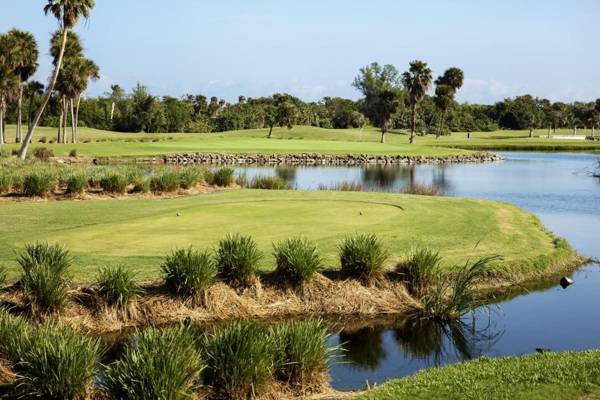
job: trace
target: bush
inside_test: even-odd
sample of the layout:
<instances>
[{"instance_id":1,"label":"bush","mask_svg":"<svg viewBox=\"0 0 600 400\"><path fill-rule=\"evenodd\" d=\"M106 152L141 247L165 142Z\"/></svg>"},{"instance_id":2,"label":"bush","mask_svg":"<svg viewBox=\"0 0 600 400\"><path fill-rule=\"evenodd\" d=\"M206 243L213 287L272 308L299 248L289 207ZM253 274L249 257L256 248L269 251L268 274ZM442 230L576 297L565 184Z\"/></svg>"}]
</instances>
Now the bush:
<instances>
[{"instance_id":1,"label":"bush","mask_svg":"<svg viewBox=\"0 0 600 400\"><path fill-rule=\"evenodd\" d=\"M43 313L50 313L60 311L67 302L68 294L68 287L70 280L68 273L71 261L68 252L58 245L53 246L41 243L27 245L25 252L18 257L17 261L23 270L20 280L22 287L25 302L35 311Z\"/></svg>"},{"instance_id":2,"label":"bush","mask_svg":"<svg viewBox=\"0 0 600 400\"><path fill-rule=\"evenodd\" d=\"M104 175L100 180L100 186L105 192L110 193L122 194L126 193L128 184L129 184L127 177L123 174L118 172L113 172L115 173Z\"/></svg>"},{"instance_id":3,"label":"bush","mask_svg":"<svg viewBox=\"0 0 600 400\"><path fill-rule=\"evenodd\" d=\"M289 189L289 186L286 181L278 177L266 176L257 176L251 180L249 187L253 189L281 190Z\"/></svg>"},{"instance_id":4,"label":"bush","mask_svg":"<svg viewBox=\"0 0 600 400\"><path fill-rule=\"evenodd\" d=\"M82 172L78 173L74 173L70 175L67 179L66 183L67 189L66 187L66 192L70 194L83 194L87 188L88 184L88 175Z\"/></svg>"},{"instance_id":5,"label":"bush","mask_svg":"<svg viewBox=\"0 0 600 400\"><path fill-rule=\"evenodd\" d=\"M225 238L220 241L218 247L216 255L216 260L219 274L227 283L242 286L249 286L254 282L256 274L258 270L258 264L262 258L262 254L258 249L256 244L252 238L248 236L242 236L238 234L232 235L228 234Z\"/></svg>"},{"instance_id":6,"label":"bush","mask_svg":"<svg viewBox=\"0 0 600 400\"><path fill-rule=\"evenodd\" d=\"M277 326L272 329L272 335L275 345L275 377L280 380L293 385L305 386L312 384L320 383L327 369L328 360L333 350L328 349L326 343L328 335L326 328L320 319L311 321L302 321L286 323Z\"/></svg>"},{"instance_id":7,"label":"bush","mask_svg":"<svg viewBox=\"0 0 600 400\"><path fill-rule=\"evenodd\" d=\"M44 136L42 137L37 141L40 143L47 143L47 138Z\"/></svg>"},{"instance_id":8,"label":"bush","mask_svg":"<svg viewBox=\"0 0 600 400\"><path fill-rule=\"evenodd\" d=\"M228 399L247 399L272 379L274 366L274 349L273 342L268 337L268 332L265 327L249 322L234 322L213 334L205 336L204 343L207 367L204 375L205 383L209 385L221 396Z\"/></svg>"},{"instance_id":9,"label":"bush","mask_svg":"<svg viewBox=\"0 0 600 400\"><path fill-rule=\"evenodd\" d=\"M301 237L293 237L274 245L274 256L276 260L276 271L292 283L299 283L307 280L320 270L322 265L322 260L318 253L317 246L306 239Z\"/></svg>"},{"instance_id":10,"label":"bush","mask_svg":"<svg viewBox=\"0 0 600 400\"><path fill-rule=\"evenodd\" d=\"M40 398L52 400L73 400L86 398L91 388L92 381L100 355L100 345L98 340L89 338L77 333L68 327L58 327L51 323L49 323L33 331L25 342L26 346L19 350L19 361L13 366L17 376L16 381L17 390L26 398Z\"/></svg>"},{"instance_id":11,"label":"bush","mask_svg":"<svg viewBox=\"0 0 600 400\"><path fill-rule=\"evenodd\" d=\"M73 158L77 157L77 149L71 149L69 153L69 157Z\"/></svg>"},{"instance_id":12,"label":"bush","mask_svg":"<svg viewBox=\"0 0 600 400\"><path fill-rule=\"evenodd\" d=\"M179 182L180 186L184 189L188 189L192 187L203 180L204 176L203 169L196 167L190 166L182 168L178 172Z\"/></svg>"},{"instance_id":13,"label":"bush","mask_svg":"<svg viewBox=\"0 0 600 400\"><path fill-rule=\"evenodd\" d=\"M212 174L211 180L211 184L218 186L225 187L231 186L235 181L234 170L230 168L221 168Z\"/></svg>"},{"instance_id":14,"label":"bush","mask_svg":"<svg viewBox=\"0 0 600 400\"><path fill-rule=\"evenodd\" d=\"M152 191L157 192L172 192L178 189L180 182L178 174L174 171L170 170L165 170L158 172L153 176L152 175L150 182L150 187Z\"/></svg>"},{"instance_id":15,"label":"bush","mask_svg":"<svg viewBox=\"0 0 600 400\"><path fill-rule=\"evenodd\" d=\"M420 297L426 293L430 286L434 284L440 272L440 265L442 258L439 253L425 248L420 248L413 251L406 261L399 263L396 269L398 273L402 274L405 284L410 293L415 296Z\"/></svg>"},{"instance_id":16,"label":"bush","mask_svg":"<svg viewBox=\"0 0 600 400\"><path fill-rule=\"evenodd\" d=\"M383 272L384 265L388 258L389 254L379 239L373 234L364 234L346 238L343 240L339 247L342 274L348 277L355 278L367 282L379 277Z\"/></svg>"},{"instance_id":17,"label":"bush","mask_svg":"<svg viewBox=\"0 0 600 400\"><path fill-rule=\"evenodd\" d=\"M54 157L54 154L52 150L45 147L39 147L34 149L33 154L34 157L42 161L47 161L52 157Z\"/></svg>"},{"instance_id":18,"label":"bush","mask_svg":"<svg viewBox=\"0 0 600 400\"><path fill-rule=\"evenodd\" d=\"M49 192L53 191L56 186L57 182L57 178L53 173L49 172L40 171L36 171L29 174L24 177L23 186L23 191L24 195L32 197L37 196L41 197L45 197Z\"/></svg>"},{"instance_id":19,"label":"bush","mask_svg":"<svg viewBox=\"0 0 600 400\"><path fill-rule=\"evenodd\" d=\"M99 294L110 306L125 307L131 302L137 299L141 293L141 290L135 282L135 273L121 266L114 267L105 267L100 269L96 278L96 282L99 288Z\"/></svg>"},{"instance_id":20,"label":"bush","mask_svg":"<svg viewBox=\"0 0 600 400\"><path fill-rule=\"evenodd\" d=\"M194 251L191 247L187 249L179 249L175 251L167 257L161 268L163 272L167 286L173 293L185 296L191 296L202 295L207 288L215 282L217 274L217 268L209 252Z\"/></svg>"},{"instance_id":21,"label":"bush","mask_svg":"<svg viewBox=\"0 0 600 400\"><path fill-rule=\"evenodd\" d=\"M161 400L186 400L192 398L192 389L194 381L199 378L202 367L201 358L191 332L187 328L179 327L161 331L156 328L149 328L137 334L126 347L121 358L107 367L102 385L107 392L109 399L120 400L156 399Z\"/></svg>"}]
</instances>

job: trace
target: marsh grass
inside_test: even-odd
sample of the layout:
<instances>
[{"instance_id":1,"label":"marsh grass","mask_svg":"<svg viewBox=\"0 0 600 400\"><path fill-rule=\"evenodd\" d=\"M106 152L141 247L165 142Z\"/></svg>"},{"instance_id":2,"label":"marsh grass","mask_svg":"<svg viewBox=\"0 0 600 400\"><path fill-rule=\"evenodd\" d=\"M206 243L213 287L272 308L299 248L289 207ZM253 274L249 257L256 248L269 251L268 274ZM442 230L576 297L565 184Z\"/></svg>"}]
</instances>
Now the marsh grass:
<instances>
[{"instance_id":1,"label":"marsh grass","mask_svg":"<svg viewBox=\"0 0 600 400\"><path fill-rule=\"evenodd\" d=\"M408 290L413 296L420 297L426 294L430 287L435 284L439 276L442 258L438 252L427 248L417 248L409 255L407 259L399 263L396 268L396 272L400 274Z\"/></svg>"},{"instance_id":2,"label":"marsh grass","mask_svg":"<svg viewBox=\"0 0 600 400\"><path fill-rule=\"evenodd\" d=\"M124 173L117 171L113 171L115 172L108 173L99 179L99 184L103 191L107 193L121 194L125 194L129 183L127 177Z\"/></svg>"},{"instance_id":3,"label":"marsh grass","mask_svg":"<svg viewBox=\"0 0 600 400\"><path fill-rule=\"evenodd\" d=\"M210 252L206 251L195 251L191 247L186 249L177 249L171 254L167 256L161 268L167 286L172 293L187 297L201 296L217 279L218 270Z\"/></svg>"},{"instance_id":4,"label":"marsh grass","mask_svg":"<svg viewBox=\"0 0 600 400\"><path fill-rule=\"evenodd\" d=\"M207 367L204 374L205 382L222 398L237 400L244 400L261 391L261 389L273 379L275 346L269 336L269 332L266 327L250 322L234 322L215 332L204 336L204 350Z\"/></svg>"},{"instance_id":5,"label":"marsh grass","mask_svg":"<svg viewBox=\"0 0 600 400\"><path fill-rule=\"evenodd\" d=\"M74 400L86 398L90 392L93 377L96 371L101 351L99 340L86 337L67 327L60 327L53 323L46 323L40 327L32 330L26 339L22 339L18 353L19 359L14 365L16 376L16 391L25 398L41 398L51 400Z\"/></svg>"},{"instance_id":6,"label":"marsh grass","mask_svg":"<svg viewBox=\"0 0 600 400\"><path fill-rule=\"evenodd\" d=\"M127 345L120 359L106 367L102 386L110 400L136 400L145 399L168 400L186 400L193 397L193 391L204 365L192 332L187 327L180 327L161 330L154 328L149 328L137 333Z\"/></svg>"},{"instance_id":7,"label":"marsh grass","mask_svg":"<svg viewBox=\"0 0 600 400\"><path fill-rule=\"evenodd\" d=\"M443 194L442 190L439 187L432 185L419 184L415 183L404 188L399 192L405 194L410 194L428 196L439 196Z\"/></svg>"},{"instance_id":8,"label":"marsh grass","mask_svg":"<svg viewBox=\"0 0 600 400\"><path fill-rule=\"evenodd\" d=\"M173 192L179 189L180 183L180 178L177 172L169 169L164 169L166 170L159 171L154 175L150 178L150 189L154 192Z\"/></svg>"},{"instance_id":9,"label":"marsh grass","mask_svg":"<svg viewBox=\"0 0 600 400\"><path fill-rule=\"evenodd\" d=\"M118 266L101 268L98 273L96 279L96 283L98 287L98 293L103 300L110 306L124 309L128 307L132 302L136 301L142 292L141 288L136 283L135 273L128 269L120 265Z\"/></svg>"},{"instance_id":10,"label":"marsh grass","mask_svg":"<svg viewBox=\"0 0 600 400\"><path fill-rule=\"evenodd\" d=\"M276 190L284 190L291 189L287 182L283 179L278 177L268 176L257 176L252 179L248 185L248 187L253 189Z\"/></svg>"},{"instance_id":11,"label":"marsh grass","mask_svg":"<svg viewBox=\"0 0 600 400\"><path fill-rule=\"evenodd\" d=\"M47 172L39 169L24 176L22 192L25 196L34 197L34 196L45 197L54 190L58 182L56 175L52 172Z\"/></svg>"},{"instance_id":12,"label":"marsh grass","mask_svg":"<svg viewBox=\"0 0 600 400\"><path fill-rule=\"evenodd\" d=\"M38 147L33 150L32 155L37 159L41 161L47 161L52 157L54 157L54 154L52 150L45 147ZM45 140L44 142L40 142L42 143L46 143Z\"/></svg>"},{"instance_id":13,"label":"marsh grass","mask_svg":"<svg viewBox=\"0 0 600 400\"><path fill-rule=\"evenodd\" d=\"M11 173L6 173L3 171L0 175L0 194L3 193L10 193L14 190L13 189L15 182L15 174Z\"/></svg>"},{"instance_id":14,"label":"marsh grass","mask_svg":"<svg viewBox=\"0 0 600 400\"><path fill-rule=\"evenodd\" d=\"M326 185L322 184L318 186L318 190L325 191L342 191L349 192L353 191L355 192L359 192L363 191L363 186L359 183L354 182L350 181L344 181L331 185Z\"/></svg>"},{"instance_id":15,"label":"marsh grass","mask_svg":"<svg viewBox=\"0 0 600 400\"><path fill-rule=\"evenodd\" d=\"M19 351L25 348L21 342L28 338L30 327L22 317L11 315L8 311L1 307L0 308L0 357L6 358L11 364L17 362L19 358Z\"/></svg>"},{"instance_id":16,"label":"marsh grass","mask_svg":"<svg viewBox=\"0 0 600 400\"><path fill-rule=\"evenodd\" d=\"M82 172L72 172L66 180L66 193L73 195L80 195L84 193L88 186L89 177L86 173Z\"/></svg>"},{"instance_id":17,"label":"marsh grass","mask_svg":"<svg viewBox=\"0 0 600 400\"><path fill-rule=\"evenodd\" d=\"M256 279L256 274L259 269L259 263L264 255L258 249L256 242L249 236L243 236L239 234L232 235L228 234L225 238L220 241L217 248L215 258L220 277L229 284L243 287L252 285Z\"/></svg>"},{"instance_id":18,"label":"marsh grass","mask_svg":"<svg viewBox=\"0 0 600 400\"><path fill-rule=\"evenodd\" d=\"M362 281L368 283L375 279L382 277L386 261L389 257L389 253L382 243L375 234L359 234L344 239L339 245L339 254L342 274L347 277L357 279Z\"/></svg>"},{"instance_id":19,"label":"marsh grass","mask_svg":"<svg viewBox=\"0 0 600 400\"><path fill-rule=\"evenodd\" d=\"M235 181L235 177L234 170L226 167L227 168L222 168L212 173L211 179L210 183L217 186L226 187L231 186Z\"/></svg>"},{"instance_id":20,"label":"marsh grass","mask_svg":"<svg viewBox=\"0 0 600 400\"><path fill-rule=\"evenodd\" d=\"M306 321L298 321L280 324L272 328L271 333L275 348L275 378L294 386L299 386L303 388L314 387L322 384L328 366L328 362L336 349L328 347L326 343L328 336L327 329L321 320L310 320Z\"/></svg>"},{"instance_id":21,"label":"marsh grass","mask_svg":"<svg viewBox=\"0 0 600 400\"><path fill-rule=\"evenodd\" d=\"M276 264L276 272L285 279L292 284L299 284L309 279L322 268L322 260L318 252L316 244L302 237L293 237L273 245Z\"/></svg>"},{"instance_id":22,"label":"marsh grass","mask_svg":"<svg viewBox=\"0 0 600 400\"><path fill-rule=\"evenodd\" d=\"M185 189L189 189L199 183L203 181L204 177L204 170L201 168L193 166L182 167L178 172L179 182L181 188Z\"/></svg>"},{"instance_id":23,"label":"marsh grass","mask_svg":"<svg viewBox=\"0 0 600 400\"><path fill-rule=\"evenodd\" d=\"M0 267L0 287L2 287L6 281L7 279L8 274L6 268L2 267Z\"/></svg>"}]
</instances>

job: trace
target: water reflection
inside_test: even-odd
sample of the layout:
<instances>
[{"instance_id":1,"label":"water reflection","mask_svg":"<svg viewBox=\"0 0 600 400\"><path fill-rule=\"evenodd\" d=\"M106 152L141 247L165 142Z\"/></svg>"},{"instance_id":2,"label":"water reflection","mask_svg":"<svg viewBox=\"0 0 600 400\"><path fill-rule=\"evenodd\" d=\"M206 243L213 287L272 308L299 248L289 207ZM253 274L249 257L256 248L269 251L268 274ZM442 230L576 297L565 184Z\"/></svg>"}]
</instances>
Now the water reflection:
<instances>
[{"instance_id":1,"label":"water reflection","mask_svg":"<svg viewBox=\"0 0 600 400\"><path fill-rule=\"evenodd\" d=\"M357 330L351 329L342 330L339 334L339 340L341 343L342 357L344 362L348 362L353 367L369 370L375 370L386 357L382 337L385 328L378 326L368 326Z\"/></svg>"}]
</instances>

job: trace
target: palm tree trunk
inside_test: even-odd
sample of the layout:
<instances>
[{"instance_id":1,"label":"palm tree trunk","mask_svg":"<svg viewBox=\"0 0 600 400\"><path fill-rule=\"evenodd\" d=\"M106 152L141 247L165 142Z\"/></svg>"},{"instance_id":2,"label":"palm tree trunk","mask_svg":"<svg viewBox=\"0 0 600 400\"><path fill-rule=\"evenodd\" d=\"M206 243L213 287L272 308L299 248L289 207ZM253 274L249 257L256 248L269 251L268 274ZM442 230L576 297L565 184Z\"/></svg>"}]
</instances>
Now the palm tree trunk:
<instances>
[{"instance_id":1,"label":"palm tree trunk","mask_svg":"<svg viewBox=\"0 0 600 400\"><path fill-rule=\"evenodd\" d=\"M115 108L115 104L114 100L111 104L110 123L111 122L112 124L114 115Z\"/></svg>"},{"instance_id":2,"label":"palm tree trunk","mask_svg":"<svg viewBox=\"0 0 600 400\"><path fill-rule=\"evenodd\" d=\"M60 107L60 111L58 127L57 138L57 142L58 144L62 143L62 138L61 134L63 125L64 114L64 110L62 106L62 102L61 100Z\"/></svg>"},{"instance_id":3,"label":"palm tree trunk","mask_svg":"<svg viewBox=\"0 0 600 400\"><path fill-rule=\"evenodd\" d=\"M49 101L57 80L62 65L67 39L68 28L63 27L61 42L61 48L54 72L49 85L47 88L46 93L40 106L37 111L32 124L25 138L19 151L19 158L23 161L26 157L28 148L35 130Z\"/></svg>"},{"instance_id":4,"label":"palm tree trunk","mask_svg":"<svg viewBox=\"0 0 600 400\"><path fill-rule=\"evenodd\" d=\"M75 125L76 123L75 118L74 105L74 101L72 97L69 101L71 117L71 141L72 143L76 143L76 129Z\"/></svg>"},{"instance_id":5,"label":"palm tree trunk","mask_svg":"<svg viewBox=\"0 0 600 400\"><path fill-rule=\"evenodd\" d=\"M67 125L69 120L68 101L66 97L67 96L63 96L64 119L63 128L63 137L62 135L63 142L61 143L65 144L68 143L67 136Z\"/></svg>"},{"instance_id":6,"label":"palm tree trunk","mask_svg":"<svg viewBox=\"0 0 600 400\"><path fill-rule=\"evenodd\" d=\"M20 83L18 100L17 105L17 127L15 143L19 143L21 142L22 134L22 107L23 89L23 85L24 84Z\"/></svg>"},{"instance_id":7,"label":"palm tree trunk","mask_svg":"<svg viewBox=\"0 0 600 400\"><path fill-rule=\"evenodd\" d=\"M273 125L271 125L270 128L268 136L268 138L271 138L273 129Z\"/></svg>"},{"instance_id":8,"label":"palm tree trunk","mask_svg":"<svg viewBox=\"0 0 600 400\"><path fill-rule=\"evenodd\" d=\"M438 138L443 134L444 123L445 121L446 110L444 110L443 109L440 123L440 127L438 135L435 137Z\"/></svg>"},{"instance_id":9,"label":"palm tree trunk","mask_svg":"<svg viewBox=\"0 0 600 400\"><path fill-rule=\"evenodd\" d=\"M409 143L412 144L414 143L416 126L416 103L411 104L411 111L412 115L411 120L411 131Z\"/></svg>"},{"instance_id":10,"label":"palm tree trunk","mask_svg":"<svg viewBox=\"0 0 600 400\"><path fill-rule=\"evenodd\" d=\"M3 96L0 100L0 145L4 145L5 144L4 135L4 99Z\"/></svg>"},{"instance_id":11,"label":"palm tree trunk","mask_svg":"<svg viewBox=\"0 0 600 400\"><path fill-rule=\"evenodd\" d=\"M77 143L78 139L78 128L79 114L81 99L82 94L80 93L77 98L76 106L75 111L75 139L74 143Z\"/></svg>"},{"instance_id":12,"label":"palm tree trunk","mask_svg":"<svg viewBox=\"0 0 600 400\"><path fill-rule=\"evenodd\" d=\"M387 121L383 121L381 127L381 138L380 143L383 144L385 143L385 135L387 131Z\"/></svg>"}]
</instances>

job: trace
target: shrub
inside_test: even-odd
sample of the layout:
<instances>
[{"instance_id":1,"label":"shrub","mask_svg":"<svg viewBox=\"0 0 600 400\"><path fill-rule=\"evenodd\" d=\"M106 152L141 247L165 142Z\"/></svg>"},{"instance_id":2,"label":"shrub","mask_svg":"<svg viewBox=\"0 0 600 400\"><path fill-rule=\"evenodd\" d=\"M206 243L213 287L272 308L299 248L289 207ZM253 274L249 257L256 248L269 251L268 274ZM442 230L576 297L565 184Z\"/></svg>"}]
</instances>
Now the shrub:
<instances>
[{"instance_id":1,"label":"shrub","mask_svg":"<svg viewBox=\"0 0 600 400\"><path fill-rule=\"evenodd\" d=\"M102 384L108 395L108 399L121 400L153 399L162 400L186 400L192 398L192 389L194 381L198 378L203 368L201 358L193 338L193 333L182 326L161 331L156 328L149 328L137 334L126 347L123 354L119 360L107 366Z\"/></svg>"},{"instance_id":2,"label":"shrub","mask_svg":"<svg viewBox=\"0 0 600 400\"><path fill-rule=\"evenodd\" d=\"M339 247L339 251L341 264L341 271L346 276L362 280L364 282L368 282L382 274L385 263L389 256L381 241L373 234L362 234L347 238L342 241Z\"/></svg>"},{"instance_id":3,"label":"shrub","mask_svg":"<svg viewBox=\"0 0 600 400\"><path fill-rule=\"evenodd\" d=\"M174 171L170 170L165 170L158 172L153 176L152 175L150 182L150 187L152 191L157 192L172 192L178 189L180 182L178 174Z\"/></svg>"},{"instance_id":4,"label":"shrub","mask_svg":"<svg viewBox=\"0 0 600 400\"><path fill-rule=\"evenodd\" d=\"M60 311L67 302L70 278L68 272L70 265L70 257L67 251L57 245L53 246L41 243L27 245L25 252L18 257L17 261L23 270L20 280L22 287L25 302L36 311L43 313L50 313Z\"/></svg>"},{"instance_id":5,"label":"shrub","mask_svg":"<svg viewBox=\"0 0 600 400\"><path fill-rule=\"evenodd\" d=\"M433 185L413 184L401 190L401 193L407 194L411 194L429 196L436 196L443 195L439 187Z\"/></svg>"},{"instance_id":6,"label":"shrub","mask_svg":"<svg viewBox=\"0 0 600 400\"><path fill-rule=\"evenodd\" d=\"M293 237L274 245L274 256L276 260L276 271L291 282L295 283L299 283L308 279L321 269L322 261L318 253L317 246L306 239L301 237Z\"/></svg>"},{"instance_id":7,"label":"shrub","mask_svg":"<svg viewBox=\"0 0 600 400\"><path fill-rule=\"evenodd\" d=\"M203 170L200 168L192 166L182 168L178 172L179 182L180 186L184 189L188 189L192 187L203 180L204 176Z\"/></svg>"},{"instance_id":8,"label":"shrub","mask_svg":"<svg viewBox=\"0 0 600 400\"><path fill-rule=\"evenodd\" d=\"M66 187L66 192L70 194L82 194L87 189L88 183L88 175L82 172L77 172L79 173L74 173L70 175L67 179L66 183L67 189Z\"/></svg>"},{"instance_id":9,"label":"shrub","mask_svg":"<svg viewBox=\"0 0 600 400\"><path fill-rule=\"evenodd\" d=\"M174 293L186 296L192 296L201 295L209 286L215 282L217 274L217 268L208 250L204 252L194 251L191 247L187 249L179 249L174 251L171 255L167 256L165 261L161 267L168 287Z\"/></svg>"},{"instance_id":10,"label":"shrub","mask_svg":"<svg viewBox=\"0 0 600 400\"><path fill-rule=\"evenodd\" d=\"M13 366L17 376L16 381L17 390L26 398L40 398L52 400L73 400L85 398L89 393L100 354L100 345L97 339L88 338L67 327L58 327L50 322L32 332L26 341L26 346L19 351L20 360Z\"/></svg>"},{"instance_id":11,"label":"shrub","mask_svg":"<svg viewBox=\"0 0 600 400\"><path fill-rule=\"evenodd\" d=\"M434 284L439 274L439 269L442 258L439 254L439 252L435 252L426 248L419 248L414 250L407 260L398 264L396 271L402 275L407 288L411 294L420 297L424 295L430 286Z\"/></svg>"},{"instance_id":12,"label":"shrub","mask_svg":"<svg viewBox=\"0 0 600 400\"><path fill-rule=\"evenodd\" d=\"M28 338L29 334L30 328L23 318L10 315L8 311L3 308L0 308L0 357L7 358L11 363L16 363L19 358L19 352L24 349L23 342Z\"/></svg>"},{"instance_id":13,"label":"shrub","mask_svg":"<svg viewBox=\"0 0 600 400\"><path fill-rule=\"evenodd\" d=\"M110 306L125 307L131 302L135 300L139 297L141 290L135 282L135 273L121 266L114 267L105 267L100 269L96 278L96 282L99 288L99 294Z\"/></svg>"},{"instance_id":14,"label":"shrub","mask_svg":"<svg viewBox=\"0 0 600 400\"><path fill-rule=\"evenodd\" d=\"M255 279L256 273L258 270L258 264L262 258L262 254L258 249L256 244L252 238L248 236L242 236L238 234L232 235L228 234L225 238L220 241L218 247L216 255L216 259L219 275L227 282L234 285L247 286L252 284Z\"/></svg>"},{"instance_id":15,"label":"shrub","mask_svg":"<svg viewBox=\"0 0 600 400\"><path fill-rule=\"evenodd\" d=\"M123 173L115 172L110 174L104 175L100 180L100 186L105 192L110 193L124 194L126 191L129 183L127 178Z\"/></svg>"},{"instance_id":16,"label":"shrub","mask_svg":"<svg viewBox=\"0 0 600 400\"><path fill-rule=\"evenodd\" d=\"M214 390L224 398L231 399L247 399L272 379L274 366L274 348L272 340L269 340L267 328L251 322L234 322L213 334L205 336L204 344L207 367L204 376L206 384L210 385Z\"/></svg>"},{"instance_id":17,"label":"shrub","mask_svg":"<svg viewBox=\"0 0 600 400\"><path fill-rule=\"evenodd\" d=\"M69 157L73 158L77 157L77 149L71 149L69 153Z\"/></svg>"},{"instance_id":18,"label":"shrub","mask_svg":"<svg viewBox=\"0 0 600 400\"><path fill-rule=\"evenodd\" d=\"M255 189L280 190L285 190L290 188L286 181L278 177L266 176L258 176L254 177L250 183L249 187Z\"/></svg>"},{"instance_id":19,"label":"shrub","mask_svg":"<svg viewBox=\"0 0 600 400\"><path fill-rule=\"evenodd\" d=\"M221 168L212 174L211 180L211 184L224 187L230 186L235 182L234 170L230 168Z\"/></svg>"},{"instance_id":20,"label":"shrub","mask_svg":"<svg viewBox=\"0 0 600 400\"><path fill-rule=\"evenodd\" d=\"M47 141L47 139L44 135L43 137L39 137L41 138L37 141L40 143L46 143Z\"/></svg>"},{"instance_id":21,"label":"shrub","mask_svg":"<svg viewBox=\"0 0 600 400\"><path fill-rule=\"evenodd\" d=\"M32 197L34 196L45 197L49 192L53 191L57 183L57 179L55 175L51 172L39 171L35 171L25 176L23 182L23 191L24 195Z\"/></svg>"},{"instance_id":22,"label":"shrub","mask_svg":"<svg viewBox=\"0 0 600 400\"><path fill-rule=\"evenodd\" d=\"M275 377L279 380L295 385L305 386L311 384L320 383L327 368L328 361L333 349L328 349L326 343L328 335L326 328L320 319L310 321L300 321L281 324L272 329L272 335L275 346Z\"/></svg>"},{"instance_id":23,"label":"shrub","mask_svg":"<svg viewBox=\"0 0 600 400\"><path fill-rule=\"evenodd\" d=\"M39 147L34 149L33 154L34 157L42 161L47 161L52 157L54 157L54 154L52 150L45 147Z\"/></svg>"}]
</instances>

